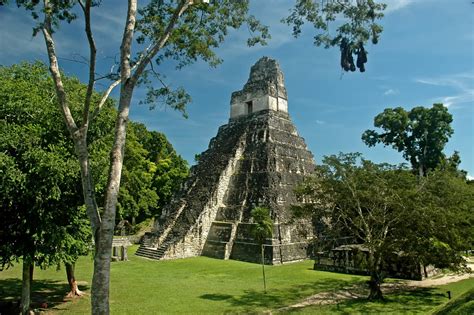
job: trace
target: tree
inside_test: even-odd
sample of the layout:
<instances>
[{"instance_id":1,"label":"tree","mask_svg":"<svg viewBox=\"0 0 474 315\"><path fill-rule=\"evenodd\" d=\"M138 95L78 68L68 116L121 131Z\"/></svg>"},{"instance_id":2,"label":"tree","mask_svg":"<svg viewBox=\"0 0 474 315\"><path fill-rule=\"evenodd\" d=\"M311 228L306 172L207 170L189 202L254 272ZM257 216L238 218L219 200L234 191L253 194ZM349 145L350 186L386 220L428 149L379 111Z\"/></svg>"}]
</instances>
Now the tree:
<instances>
[{"instance_id":1,"label":"tree","mask_svg":"<svg viewBox=\"0 0 474 315\"><path fill-rule=\"evenodd\" d=\"M177 191L183 181L187 178L188 172L187 162L177 155L175 151L164 135L155 131L148 131L143 124L132 122L128 127L128 139L126 145L125 154L127 158L124 162L121 185L119 194L118 213L119 218L123 218L129 220L133 225L146 219L159 216L161 213L161 208L169 202L173 193Z\"/></svg>"},{"instance_id":2,"label":"tree","mask_svg":"<svg viewBox=\"0 0 474 315\"><path fill-rule=\"evenodd\" d=\"M410 219L405 221L402 232L397 240L396 246L403 249L409 257L413 257L415 261L425 266L431 264L441 268L459 269L465 263L462 253L473 248L474 241L474 191L473 186L468 184L464 176L456 170L439 167L427 174L418 185L418 201L410 215Z\"/></svg>"},{"instance_id":3,"label":"tree","mask_svg":"<svg viewBox=\"0 0 474 315\"><path fill-rule=\"evenodd\" d=\"M419 176L424 176L429 171L434 169L446 158L443 152L445 146L453 132L451 125L452 117L447 108L440 104L434 104L432 108L416 107L408 111L400 107L394 108L388 108L374 118L374 126L383 130L383 132L378 132L374 130L366 130L362 136L362 140L369 146L374 146L378 143L382 143L386 146L390 145L399 152L403 152L403 157L410 162L413 170L418 172Z\"/></svg>"},{"instance_id":4,"label":"tree","mask_svg":"<svg viewBox=\"0 0 474 315\"><path fill-rule=\"evenodd\" d=\"M472 240L473 233L472 210L474 206L472 197L474 192L461 178L448 171L433 172L430 176L420 179L411 172L401 167L385 164L375 164L362 158L360 154L342 154L325 157L322 165L317 167L315 176L307 179L297 192L300 198L306 201L295 207L298 215L312 216L315 222L324 222L326 235L336 237L349 236L368 249L367 269L370 275L370 290L369 299L383 299L380 286L385 276L382 268L386 257L396 253L403 253L404 258L418 264L432 264L436 266L456 268L463 262L460 252L468 246L463 240ZM466 216L471 216L471 220L465 220Z\"/></svg>"},{"instance_id":5,"label":"tree","mask_svg":"<svg viewBox=\"0 0 474 315\"><path fill-rule=\"evenodd\" d=\"M140 216L142 218L151 217L151 209L156 207L158 200L158 195L152 185L152 181L156 170L156 165L152 161L148 159L148 152L140 142L135 132L134 123L128 125L128 139L125 150L126 159L123 166L121 187L119 192L118 213L118 218L125 218L131 221L134 226L136 222L136 218Z\"/></svg>"},{"instance_id":6,"label":"tree","mask_svg":"<svg viewBox=\"0 0 474 315\"><path fill-rule=\"evenodd\" d=\"M153 163L153 169L151 182L151 186L158 196L158 201L150 207L146 216L141 218L158 217L161 213L162 208L169 203L174 192L178 190L183 182L188 176L189 169L187 161L177 154L172 145L169 143L164 134L154 131L148 131L143 124L134 123L133 128L138 141L147 152L146 156L147 160Z\"/></svg>"},{"instance_id":7,"label":"tree","mask_svg":"<svg viewBox=\"0 0 474 315\"><path fill-rule=\"evenodd\" d=\"M2 106L0 110L0 133L2 140L0 144L0 201L2 217L0 228L0 260L2 269L21 259L23 263L22 313L26 314L29 310L31 285L34 265L43 268L65 262L68 267L73 266L79 255L87 254L91 240L90 229L80 196L76 193L80 186L79 167L62 121L50 104L54 98L54 91L46 67L39 63L0 68L0 102ZM76 282L71 280L71 294L79 294ZM78 82L73 80L65 83L68 90Z\"/></svg>"},{"instance_id":8,"label":"tree","mask_svg":"<svg viewBox=\"0 0 474 315\"><path fill-rule=\"evenodd\" d=\"M270 209L263 207L255 207L251 212L251 216L253 220L252 231L251 231L254 238L260 246L261 250L261 256L262 268L264 287L264 291L266 294L266 286L265 269L264 267L265 263L264 250L264 246L266 239L272 236L273 230L273 223L270 216Z\"/></svg>"},{"instance_id":9,"label":"tree","mask_svg":"<svg viewBox=\"0 0 474 315\"><path fill-rule=\"evenodd\" d=\"M386 4L380 3L376 3L372 0L328 0L324 1L314 0L298 0L287 18L283 19L284 23L293 26L293 36L298 37L301 33L305 21L311 24L318 33L314 36L314 44L317 46L323 46L326 48L337 46L340 48L341 58L340 64L344 71L355 71L357 66L360 72L364 72L367 59L367 52L365 47L369 40L375 45L378 41L380 35L383 27L375 22L383 17L383 11L386 7ZM335 34L330 34L330 24L336 24ZM354 65L354 57L358 58Z\"/></svg>"},{"instance_id":10,"label":"tree","mask_svg":"<svg viewBox=\"0 0 474 315\"><path fill-rule=\"evenodd\" d=\"M89 0L68 1L46 0L42 3L34 0L16 0L16 4L32 11L33 18L38 19L42 14L43 20L34 27L34 34L41 32L44 38L50 65L50 71L55 85L59 108L74 144L76 154L80 164L83 194L95 241L94 271L92 285L91 305L93 314L109 314L109 292L111 249L123 162L127 127L131 101L134 90L140 84L150 84L145 102L151 104L160 101L176 109L184 112L186 103L190 101L189 95L182 89L172 90L165 83L160 89L153 88L150 79L154 75L161 83L163 76L155 71L153 64L159 65L167 59L176 59L179 68L201 59L215 66L221 61L213 51L224 39L230 29L246 24L255 36L249 39L248 44L264 43L268 36L268 29L260 24L254 17L248 15L248 1L218 0L208 4L195 0L152 0L139 10L136 0L129 0L120 49L119 73L112 74L106 77L114 80L104 92L100 100L94 100L92 96L96 80L96 44L94 40L91 18L91 10L101 2ZM77 17L73 10L77 5L81 8L85 24L85 31L90 52L88 60L89 74L86 93L83 99L82 113L78 116L71 112L70 103L70 96L64 88L64 84L59 65L54 37L54 31L63 19L70 23ZM110 164L103 207L98 206L89 156L88 131L115 86L121 86L112 147L110 151ZM135 56L131 52L139 51ZM138 45L133 45L135 38Z\"/></svg>"}]
</instances>

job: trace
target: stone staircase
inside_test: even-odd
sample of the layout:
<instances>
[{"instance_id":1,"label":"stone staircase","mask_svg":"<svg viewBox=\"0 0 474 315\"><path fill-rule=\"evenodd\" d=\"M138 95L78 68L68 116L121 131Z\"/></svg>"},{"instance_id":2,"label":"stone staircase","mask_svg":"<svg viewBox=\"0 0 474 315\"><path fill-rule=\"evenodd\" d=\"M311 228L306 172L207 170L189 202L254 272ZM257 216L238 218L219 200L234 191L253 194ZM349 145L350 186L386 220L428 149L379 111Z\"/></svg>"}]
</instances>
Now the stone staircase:
<instances>
[{"instance_id":1,"label":"stone staircase","mask_svg":"<svg viewBox=\"0 0 474 315\"><path fill-rule=\"evenodd\" d=\"M142 243L139 248L134 255L147 258L156 260L160 260L164 255L166 251L175 241L178 236L176 233L170 233L161 245L157 248L154 246L153 241L151 234L147 233L144 236Z\"/></svg>"},{"instance_id":2,"label":"stone staircase","mask_svg":"<svg viewBox=\"0 0 474 315\"><path fill-rule=\"evenodd\" d=\"M155 248L152 248L141 245L137 251L136 251L135 255L146 258L153 259L159 259L162 257L162 253L158 252L159 251Z\"/></svg>"}]
</instances>

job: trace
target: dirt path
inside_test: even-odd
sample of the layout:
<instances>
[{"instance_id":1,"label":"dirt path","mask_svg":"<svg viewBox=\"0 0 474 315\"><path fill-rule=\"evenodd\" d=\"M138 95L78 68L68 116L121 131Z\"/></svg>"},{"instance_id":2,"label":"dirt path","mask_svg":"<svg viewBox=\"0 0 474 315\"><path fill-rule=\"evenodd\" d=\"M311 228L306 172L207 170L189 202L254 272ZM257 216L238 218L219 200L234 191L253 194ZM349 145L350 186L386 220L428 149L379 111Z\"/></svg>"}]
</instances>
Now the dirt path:
<instances>
[{"instance_id":1,"label":"dirt path","mask_svg":"<svg viewBox=\"0 0 474 315\"><path fill-rule=\"evenodd\" d=\"M425 287L438 286L450 283L459 281L473 277L474 277L473 273L469 273L465 274L450 274L443 276L439 278L431 278L420 281L409 281L405 284L410 287Z\"/></svg>"},{"instance_id":2,"label":"dirt path","mask_svg":"<svg viewBox=\"0 0 474 315\"><path fill-rule=\"evenodd\" d=\"M311 296L298 303L280 309L277 311L283 311L315 305L319 305L336 304L344 300L363 298L367 297L369 292L365 284L361 284L359 285L351 286L335 292L322 292ZM410 281L400 280L399 282L382 284L382 289L383 293L389 293L401 290L410 290L422 287L428 287L437 286L459 281L473 277L474 279L474 273L465 273L463 274L448 274L440 276L436 276L420 281ZM471 260L467 266L474 272L474 264Z\"/></svg>"}]
</instances>

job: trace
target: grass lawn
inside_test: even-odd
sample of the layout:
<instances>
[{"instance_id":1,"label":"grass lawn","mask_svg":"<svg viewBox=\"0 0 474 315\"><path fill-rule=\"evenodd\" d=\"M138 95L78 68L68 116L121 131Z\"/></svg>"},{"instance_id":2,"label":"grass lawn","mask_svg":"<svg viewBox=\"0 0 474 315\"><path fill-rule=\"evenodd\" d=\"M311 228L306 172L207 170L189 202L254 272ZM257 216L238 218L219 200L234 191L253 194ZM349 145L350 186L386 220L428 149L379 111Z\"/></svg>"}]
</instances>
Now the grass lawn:
<instances>
[{"instance_id":1,"label":"grass lawn","mask_svg":"<svg viewBox=\"0 0 474 315\"><path fill-rule=\"evenodd\" d=\"M467 315L474 314L473 304L469 305L469 297L473 297L474 283L474 278L464 280L433 288L423 288L413 289L402 292L394 293L385 295L386 300L382 302L369 302L365 299L353 300L346 300L335 305L313 306L295 310L291 313L314 314L332 314L336 313L343 314L438 314L452 314ZM451 291L452 300L448 300L447 295L447 290ZM453 308L460 311L457 313L452 312ZM449 306L453 307L448 309Z\"/></svg>"},{"instance_id":2,"label":"grass lawn","mask_svg":"<svg viewBox=\"0 0 474 315\"><path fill-rule=\"evenodd\" d=\"M452 300L437 308L433 314L440 315L449 315L474 314L474 286L470 290L461 295L457 298Z\"/></svg>"},{"instance_id":3,"label":"grass lawn","mask_svg":"<svg viewBox=\"0 0 474 315\"><path fill-rule=\"evenodd\" d=\"M170 261L153 261L134 256L135 246L130 251L128 262L113 262L111 269L111 313L116 314L192 313L242 313L272 311L298 302L306 297L319 292L332 291L366 281L366 277L316 271L312 270L312 260L280 266L266 266L267 284L268 292L264 295L260 265L229 260L226 261L200 257ZM363 301L349 301L330 306L305 308L297 311L307 313L343 313L399 311L425 313L448 301L445 297L446 290L451 290L454 297L459 296L474 286L474 280L472 279L436 289L429 289L390 296L387 303L367 303ZM90 307L90 295L64 303L62 298L68 290L64 268L58 271L52 268L47 270L35 269L33 291L33 299L35 308L42 302L48 302L48 310L57 313L88 314ZM0 300L18 299L21 291L21 265L0 272ZM81 257L76 266L76 274L80 289L89 293L92 271L92 261L90 257Z\"/></svg>"}]
</instances>

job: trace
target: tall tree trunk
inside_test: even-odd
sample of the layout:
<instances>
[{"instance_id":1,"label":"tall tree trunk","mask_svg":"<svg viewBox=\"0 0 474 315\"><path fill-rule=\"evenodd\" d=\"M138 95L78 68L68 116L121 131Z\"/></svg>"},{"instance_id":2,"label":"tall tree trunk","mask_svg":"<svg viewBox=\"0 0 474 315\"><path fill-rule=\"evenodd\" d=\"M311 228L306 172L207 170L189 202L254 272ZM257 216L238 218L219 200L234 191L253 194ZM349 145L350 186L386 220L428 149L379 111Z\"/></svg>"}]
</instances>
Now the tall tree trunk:
<instances>
[{"instance_id":1,"label":"tall tree trunk","mask_svg":"<svg viewBox=\"0 0 474 315\"><path fill-rule=\"evenodd\" d=\"M381 260L380 262L380 257L375 257L376 254L372 248L369 252L369 262L370 274L371 276L368 282L370 291L368 298L370 300L384 300L383 295L381 289L382 278L380 268Z\"/></svg>"},{"instance_id":2,"label":"tall tree trunk","mask_svg":"<svg viewBox=\"0 0 474 315\"><path fill-rule=\"evenodd\" d=\"M119 104L118 114L115 127L115 135L113 147L110 156L110 168L104 210L101 225L96 238L96 250L94 260L94 272L92 286L92 294L91 301L93 314L109 314L109 296L110 268L112 245L113 235L115 223L116 208L123 164L123 160L126 137L126 129L129 113L129 108L133 91L133 85L123 83L121 89Z\"/></svg>"},{"instance_id":3,"label":"tall tree trunk","mask_svg":"<svg viewBox=\"0 0 474 315\"><path fill-rule=\"evenodd\" d=\"M95 193L95 186L93 182L92 174L90 165L88 149L87 144L87 130L78 130L73 136L76 154L78 158L80 166L82 187L84 200L88 216L91 222L91 225L94 238L95 238L100 225L100 217L96 200Z\"/></svg>"},{"instance_id":4,"label":"tall tree trunk","mask_svg":"<svg viewBox=\"0 0 474 315\"><path fill-rule=\"evenodd\" d=\"M424 177L424 171L423 166L420 162L420 164L418 168L418 174L420 178Z\"/></svg>"},{"instance_id":5,"label":"tall tree trunk","mask_svg":"<svg viewBox=\"0 0 474 315\"><path fill-rule=\"evenodd\" d=\"M31 289L33 273L33 264L29 262L24 260L23 263L22 282L22 286L21 309L21 314L25 315L29 315L30 304L31 300Z\"/></svg>"},{"instance_id":6,"label":"tall tree trunk","mask_svg":"<svg viewBox=\"0 0 474 315\"><path fill-rule=\"evenodd\" d=\"M382 284L381 277L376 273L372 273L369 282L369 286L370 292L368 298L370 300L383 300L384 298L381 289L381 282Z\"/></svg>"},{"instance_id":7,"label":"tall tree trunk","mask_svg":"<svg viewBox=\"0 0 474 315\"><path fill-rule=\"evenodd\" d=\"M67 297L72 298L78 296L82 296L83 292L79 290L75 276L75 263L70 264L65 262L65 266L67 278L70 287L70 291L67 295Z\"/></svg>"}]
</instances>

